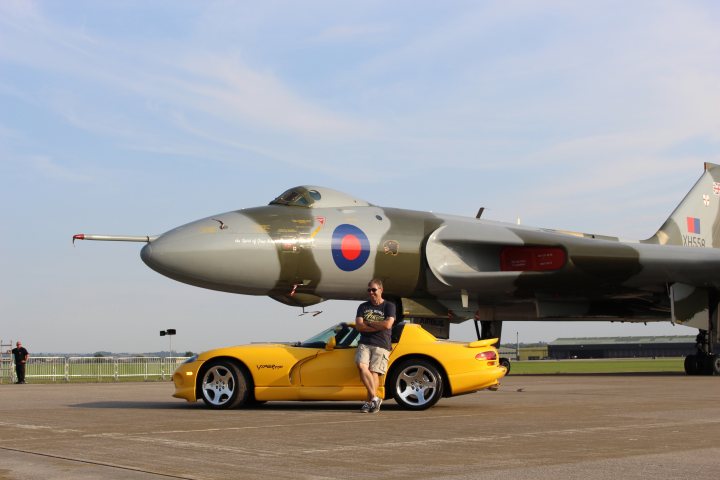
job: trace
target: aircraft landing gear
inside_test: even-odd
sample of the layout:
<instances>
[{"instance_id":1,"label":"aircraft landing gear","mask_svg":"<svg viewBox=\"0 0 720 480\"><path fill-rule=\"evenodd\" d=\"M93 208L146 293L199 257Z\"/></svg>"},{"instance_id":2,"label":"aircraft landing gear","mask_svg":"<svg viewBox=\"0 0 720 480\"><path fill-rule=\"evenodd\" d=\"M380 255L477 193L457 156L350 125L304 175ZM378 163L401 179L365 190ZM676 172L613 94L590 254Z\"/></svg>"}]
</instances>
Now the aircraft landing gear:
<instances>
[{"instance_id":1,"label":"aircraft landing gear","mask_svg":"<svg viewBox=\"0 0 720 480\"><path fill-rule=\"evenodd\" d=\"M700 330L696 339L697 353L686 357L684 363L684 368L687 375L720 375L720 357L716 354L712 353L712 345L707 330Z\"/></svg>"},{"instance_id":2,"label":"aircraft landing gear","mask_svg":"<svg viewBox=\"0 0 720 480\"><path fill-rule=\"evenodd\" d=\"M691 375L720 375L720 357L715 354L710 355L703 353L690 355L685 358L684 367L686 374Z\"/></svg>"}]
</instances>

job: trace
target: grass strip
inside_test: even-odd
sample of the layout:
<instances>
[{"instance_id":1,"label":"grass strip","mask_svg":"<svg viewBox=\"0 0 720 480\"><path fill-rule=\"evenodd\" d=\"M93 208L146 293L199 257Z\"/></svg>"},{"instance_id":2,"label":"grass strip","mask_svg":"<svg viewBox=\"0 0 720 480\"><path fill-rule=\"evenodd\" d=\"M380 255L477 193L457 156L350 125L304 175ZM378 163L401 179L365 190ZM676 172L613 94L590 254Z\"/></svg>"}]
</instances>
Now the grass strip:
<instances>
[{"instance_id":1,"label":"grass strip","mask_svg":"<svg viewBox=\"0 0 720 480\"><path fill-rule=\"evenodd\" d=\"M540 374L570 374L617 373L646 373L669 372L684 372L684 358L674 358L640 359L596 359L586 360L582 359L564 360L518 361L512 362L511 374L525 375Z\"/></svg>"}]
</instances>

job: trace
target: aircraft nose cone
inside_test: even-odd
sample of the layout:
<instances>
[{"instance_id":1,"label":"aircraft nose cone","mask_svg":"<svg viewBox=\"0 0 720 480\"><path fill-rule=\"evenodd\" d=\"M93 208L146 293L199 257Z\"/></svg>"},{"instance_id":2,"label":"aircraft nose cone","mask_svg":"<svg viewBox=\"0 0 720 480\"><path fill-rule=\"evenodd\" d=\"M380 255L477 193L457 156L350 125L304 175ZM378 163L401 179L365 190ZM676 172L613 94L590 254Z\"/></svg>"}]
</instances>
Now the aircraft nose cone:
<instances>
[{"instance_id":1,"label":"aircraft nose cone","mask_svg":"<svg viewBox=\"0 0 720 480\"><path fill-rule=\"evenodd\" d=\"M141 259L151 268L159 273L179 281L200 287L231 292L249 294L266 294L275 286L280 273L280 265L276 247L267 235L257 233L257 228L249 219L238 216L220 225L232 225L232 228L219 228L217 216L188 224L165 233L143 247L141 251Z\"/></svg>"}]
</instances>

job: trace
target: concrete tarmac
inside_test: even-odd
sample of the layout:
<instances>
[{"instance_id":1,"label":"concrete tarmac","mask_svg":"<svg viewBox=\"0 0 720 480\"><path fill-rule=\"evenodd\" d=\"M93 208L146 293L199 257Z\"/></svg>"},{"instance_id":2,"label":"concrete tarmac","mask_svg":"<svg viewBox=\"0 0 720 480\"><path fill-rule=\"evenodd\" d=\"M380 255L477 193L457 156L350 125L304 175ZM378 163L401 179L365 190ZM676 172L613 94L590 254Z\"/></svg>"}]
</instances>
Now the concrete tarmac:
<instances>
[{"instance_id":1,"label":"concrete tarmac","mask_svg":"<svg viewBox=\"0 0 720 480\"><path fill-rule=\"evenodd\" d=\"M534 479L714 479L720 477L720 377L672 375L507 376L498 392L485 391L440 401L434 408L420 412L404 411L388 400L378 414L359 413L359 403L269 403L251 410L214 411L173 398L171 383L0 385L0 479L261 479Z\"/></svg>"}]
</instances>

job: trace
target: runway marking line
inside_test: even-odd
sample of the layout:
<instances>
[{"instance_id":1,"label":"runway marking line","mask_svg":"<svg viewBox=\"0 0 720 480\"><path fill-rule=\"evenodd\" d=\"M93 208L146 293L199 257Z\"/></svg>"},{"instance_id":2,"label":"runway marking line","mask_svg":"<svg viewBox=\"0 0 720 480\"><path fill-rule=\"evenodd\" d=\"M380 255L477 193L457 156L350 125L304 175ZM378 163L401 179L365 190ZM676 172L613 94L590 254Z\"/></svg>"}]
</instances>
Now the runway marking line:
<instances>
[{"instance_id":1,"label":"runway marking line","mask_svg":"<svg viewBox=\"0 0 720 480\"><path fill-rule=\"evenodd\" d=\"M58 428L50 426L40 425L26 424L22 424L6 422L0 422L0 426L12 427L20 429L35 430L40 430L49 431L57 433L82 433L81 430L74 429Z\"/></svg>"},{"instance_id":2,"label":"runway marking line","mask_svg":"<svg viewBox=\"0 0 720 480\"><path fill-rule=\"evenodd\" d=\"M389 442L364 446L355 444L335 446L327 448L285 450L277 453L256 449L234 447L198 442L192 442L156 437L151 435L183 433L195 433L213 431L236 431L248 429L303 426L307 424L286 424L276 425L244 427L235 427L195 430L183 430L137 433L131 434L115 433L83 435L86 437L102 437L157 444L175 448L203 449L207 451L224 451L252 456L271 457L352 451L360 449L372 450L396 447L442 445L476 442L487 442L487 435L449 438L432 438L417 440ZM694 421L649 423L614 426L605 426L524 432L496 436L493 440L497 441L539 437L544 438L554 435L584 435L602 432L611 432L662 429L667 429L679 426L720 424L720 420L698 420ZM359 423L366 420L326 422L330 424ZM442 417L433 417L437 419Z\"/></svg>"},{"instance_id":3,"label":"runway marking line","mask_svg":"<svg viewBox=\"0 0 720 480\"><path fill-rule=\"evenodd\" d=\"M720 424L720 420L704 420L689 422L672 422L648 424L639 424L609 427L605 426L574 429L550 430L503 435L494 437L493 440L510 440L525 437L545 437L552 435L589 434L603 431L644 430L673 427L680 425L686 426L696 424L700 425L715 424ZM305 454L323 453L360 450L361 449L377 451L377 449L408 446L418 446L475 442L488 442L488 436L481 436L459 437L448 439L439 438L408 441L390 442L368 445L360 445L356 444L323 449L315 449L301 450L300 453Z\"/></svg>"},{"instance_id":4,"label":"runway marking line","mask_svg":"<svg viewBox=\"0 0 720 480\"><path fill-rule=\"evenodd\" d=\"M232 427L207 428L203 429L170 430L128 433L109 433L87 434L82 436L87 437L122 436L131 435L135 436L165 434L201 433L208 432L236 431L243 430L263 429L274 428L292 428L317 425L317 422L304 422L300 423L296 423ZM326 422L322 422L325 425L364 423L379 418L374 416L372 417L364 416L364 420L349 420ZM467 414L465 415L448 415L423 418L423 421L448 418L453 418L475 416L479 416L476 414ZM383 417L384 423L388 420L387 416Z\"/></svg>"},{"instance_id":5,"label":"runway marking line","mask_svg":"<svg viewBox=\"0 0 720 480\"><path fill-rule=\"evenodd\" d=\"M26 454L78 463L89 465L104 467L153 475L167 478L171 478L185 480L197 480L197 477L191 476L180 476L169 474L133 467L109 463L70 457L20 449L0 446L0 450Z\"/></svg>"}]
</instances>

